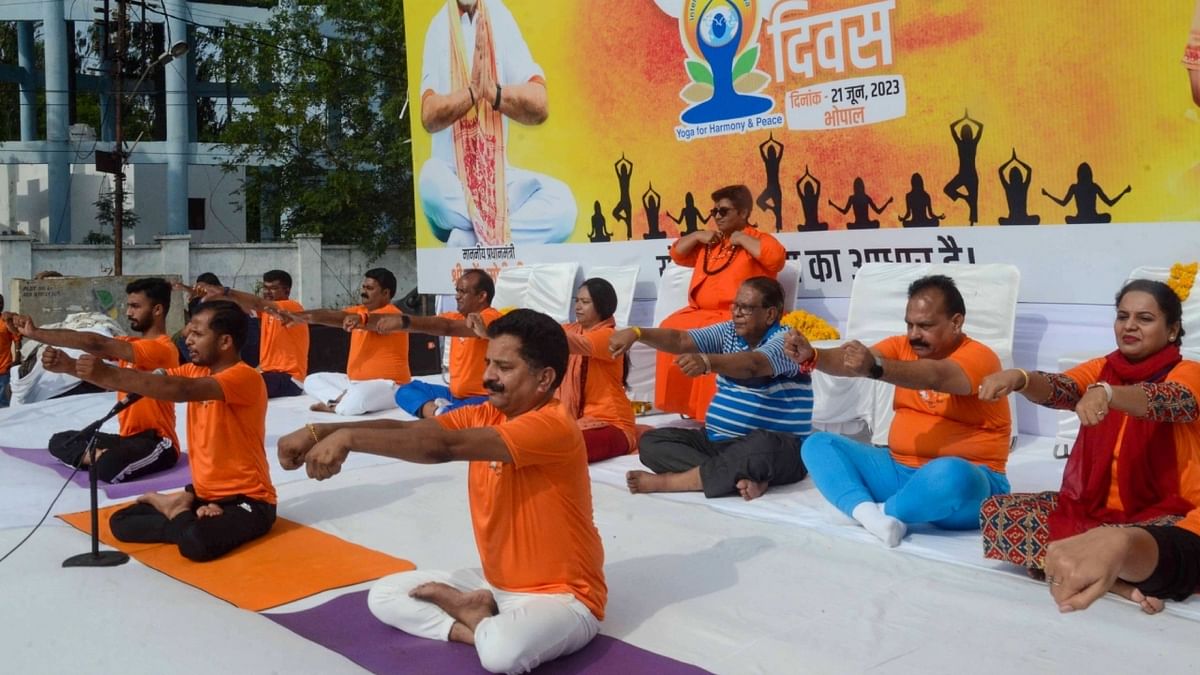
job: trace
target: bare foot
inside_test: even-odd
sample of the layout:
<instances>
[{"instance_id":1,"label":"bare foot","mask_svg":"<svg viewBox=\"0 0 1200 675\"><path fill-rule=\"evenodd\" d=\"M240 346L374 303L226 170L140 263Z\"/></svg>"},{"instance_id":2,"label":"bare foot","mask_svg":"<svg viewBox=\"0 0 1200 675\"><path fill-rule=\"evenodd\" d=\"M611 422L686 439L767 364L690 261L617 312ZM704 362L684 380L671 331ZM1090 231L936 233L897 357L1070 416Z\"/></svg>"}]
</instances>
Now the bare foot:
<instances>
[{"instance_id":1,"label":"bare foot","mask_svg":"<svg viewBox=\"0 0 1200 675\"><path fill-rule=\"evenodd\" d=\"M696 491L702 490L703 486L700 479L699 467L680 473L667 473L659 474L638 470L629 471L626 475L627 486L631 493L677 492Z\"/></svg>"},{"instance_id":2,"label":"bare foot","mask_svg":"<svg viewBox=\"0 0 1200 675\"><path fill-rule=\"evenodd\" d=\"M762 496L768 490L768 482L764 481L760 482L753 481L749 479L740 479L735 485L739 493L745 501L750 501Z\"/></svg>"},{"instance_id":3,"label":"bare foot","mask_svg":"<svg viewBox=\"0 0 1200 675\"><path fill-rule=\"evenodd\" d=\"M1138 604L1144 613L1149 614L1156 614L1162 611L1165 607L1164 601L1160 599L1147 596L1127 582L1118 580L1111 589L1112 593Z\"/></svg>"},{"instance_id":4,"label":"bare foot","mask_svg":"<svg viewBox=\"0 0 1200 675\"><path fill-rule=\"evenodd\" d=\"M219 516L223 513L223 509L219 504L213 503L208 503L196 509L197 518L214 517Z\"/></svg>"},{"instance_id":5,"label":"bare foot","mask_svg":"<svg viewBox=\"0 0 1200 675\"><path fill-rule=\"evenodd\" d=\"M451 631L451 640L474 644L474 632L477 625L484 619L498 614L498 609L492 592L485 589L468 592L461 591L441 582L428 582L419 585L410 591L410 597L433 603L456 620L458 626L460 624L467 630Z\"/></svg>"},{"instance_id":6,"label":"bare foot","mask_svg":"<svg viewBox=\"0 0 1200 675\"><path fill-rule=\"evenodd\" d=\"M311 405L310 408L311 411L331 413L335 412L334 408L328 404L324 402L318 402Z\"/></svg>"},{"instance_id":7,"label":"bare foot","mask_svg":"<svg viewBox=\"0 0 1200 675\"><path fill-rule=\"evenodd\" d=\"M85 452L81 457L79 463L80 468L89 466L93 460L92 461L92 456L97 460L107 452L108 448L96 448L91 453Z\"/></svg>"},{"instance_id":8,"label":"bare foot","mask_svg":"<svg viewBox=\"0 0 1200 675\"><path fill-rule=\"evenodd\" d=\"M194 495L190 492L184 490L179 492L166 495L154 492L149 492L142 495L137 499L138 502L149 504L169 519L173 519L181 513L191 508L194 501Z\"/></svg>"},{"instance_id":9,"label":"bare foot","mask_svg":"<svg viewBox=\"0 0 1200 675\"><path fill-rule=\"evenodd\" d=\"M419 417L423 419L430 419L436 416L437 405L436 401L429 401L422 406L419 412Z\"/></svg>"}]
</instances>

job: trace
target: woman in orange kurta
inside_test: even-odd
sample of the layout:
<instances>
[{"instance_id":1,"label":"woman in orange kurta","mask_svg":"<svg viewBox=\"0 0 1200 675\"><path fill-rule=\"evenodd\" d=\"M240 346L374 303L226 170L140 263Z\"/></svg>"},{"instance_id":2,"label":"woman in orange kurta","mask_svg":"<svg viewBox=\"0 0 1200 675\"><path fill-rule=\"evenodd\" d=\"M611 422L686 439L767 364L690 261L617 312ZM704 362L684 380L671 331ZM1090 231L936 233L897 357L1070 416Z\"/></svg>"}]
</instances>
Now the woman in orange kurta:
<instances>
[{"instance_id":1,"label":"woman in orange kurta","mask_svg":"<svg viewBox=\"0 0 1200 675\"><path fill-rule=\"evenodd\" d=\"M1027 372L1016 368L991 375L982 382L979 397L995 399L1017 391L1033 402L1053 408L1076 410L1082 428L1066 465L1060 491L996 496L983 503L981 515L985 556L1026 566L1035 577L1044 566L1047 544L1105 525L1167 524L1188 516L1192 523L1200 519L1200 364L1181 358L1181 302L1169 286L1156 281L1134 280L1125 285L1117 296L1116 351L1084 363L1064 373ZM1118 584L1113 590L1128 597L1129 584ZM1147 611L1162 609L1160 601L1142 604Z\"/></svg>"},{"instance_id":2,"label":"woman in orange kurta","mask_svg":"<svg viewBox=\"0 0 1200 675\"><path fill-rule=\"evenodd\" d=\"M558 393L562 405L577 419L585 441L589 463L635 451L637 442L633 410L624 388L628 367L625 354L614 358L609 351L609 340L615 329L613 315L617 306L617 296L611 284L602 278L590 278L580 286L575 297L576 322L562 325L569 341L570 354L567 369Z\"/></svg>"},{"instance_id":3,"label":"woman in orange kurta","mask_svg":"<svg viewBox=\"0 0 1200 675\"><path fill-rule=\"evenodd\" d=\"M688 305L667 317L660 327L682 330L704 327L730 319L730 307L741 283L754 276L775 277L784 266L786 251L772 235L757 231L747 223L753 206L751 191L744 184L721 188L711 195L715 205L711 212L718 229L698 231L677 239L669 253L676 264L694 268L690 284ZM659 351L657 355L655 405L659 410L684 414L702 421L716 388L714 375L692 378L685 376L673 362L674 355Z\"/></svg>"}]
</instances>

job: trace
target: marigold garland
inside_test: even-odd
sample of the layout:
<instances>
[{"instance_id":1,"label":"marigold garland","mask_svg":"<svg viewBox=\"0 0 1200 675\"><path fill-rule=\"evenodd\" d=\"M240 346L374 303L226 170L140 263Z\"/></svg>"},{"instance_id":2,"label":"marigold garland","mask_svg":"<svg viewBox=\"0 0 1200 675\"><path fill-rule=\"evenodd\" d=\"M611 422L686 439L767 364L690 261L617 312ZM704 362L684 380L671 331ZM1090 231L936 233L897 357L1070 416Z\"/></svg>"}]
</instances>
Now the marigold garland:
<instances>
[{"instance_id":1,"label":"marigold garland","mask_svg":"<svg viewBox=\"0 0 1200 675\"><path fill-rule=\"evenodd\" d=\"M1200 263L1193 262L1186 265L1182 263L1177 263L1172 265L1169 278L1166 283L1176 294L1179 298L1181 302L1186 302L1189 297L1196 278L1198 269L1200 269Z\"/></svg>"},{"instance_id":2,"label":"marigold garland","mask_svg":"<svg viewBox=\"0 0 1200 675\"><path fill-rule=\"evenodd\" d=\"M803 310L794 310L783 317L780 322L783 326L797 330L810 341L821 340L831 340L840 339L840 333L835 328L822 318Z\"/></svg>"}]
</instances>

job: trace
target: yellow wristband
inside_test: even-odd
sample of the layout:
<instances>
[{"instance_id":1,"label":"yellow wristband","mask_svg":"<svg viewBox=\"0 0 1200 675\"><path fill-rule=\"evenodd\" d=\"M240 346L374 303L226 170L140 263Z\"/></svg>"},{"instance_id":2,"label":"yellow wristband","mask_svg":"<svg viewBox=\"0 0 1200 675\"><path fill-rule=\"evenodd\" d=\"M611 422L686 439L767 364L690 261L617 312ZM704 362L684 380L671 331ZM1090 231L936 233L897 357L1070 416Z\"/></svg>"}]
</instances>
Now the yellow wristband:
<instances>
[{"instance_id":1,"label":"yellow wristband","mask_svg":"<svg viewBox=\"0 0 1200 675\"><path fill-rule=\"evenodd\" d=\"M1022 374L1023 378L1023 384L1014 391L1018 392L1022 391L1029 386L1029 376L1028 372L1023 369L1017 368L1016 370Z\"/></svg>"},{"instance_id":2,"label":"yellow wristband","mask_svg":"<svg viewBox=\"0 0 1200 675\"><path fill-rule=\"evenodd\" d=\"M320 442L320 437L313 423L309 423L305 425L308 429L315 442Z\"/></svg>"},{"instance_id":3,"label":"yellow wristband","mask_svg":"<svg viewBox=\"0 0 1200 675\"><path fill-rule=\"evenodd\" d=\"M634 326L630 328L634 333L636 337L636 338L640 340L642 336L642 332L640 327Z\"/></svg>"}]
</instances>

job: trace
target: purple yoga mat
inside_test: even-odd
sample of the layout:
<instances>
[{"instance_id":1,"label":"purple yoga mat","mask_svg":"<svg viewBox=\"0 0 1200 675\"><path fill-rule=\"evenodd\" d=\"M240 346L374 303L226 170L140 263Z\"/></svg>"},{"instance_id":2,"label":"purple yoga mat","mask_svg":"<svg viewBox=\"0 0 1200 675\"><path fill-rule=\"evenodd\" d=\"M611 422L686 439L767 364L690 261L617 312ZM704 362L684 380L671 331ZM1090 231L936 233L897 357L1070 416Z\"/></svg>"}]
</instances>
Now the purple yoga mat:
<instances>
[{"instance_id":1,"label":"purple yoga mat","mask_svg":"<svg viewBox=\"0 0 1200 675\"><path fill-rule=\"evenodd\" d=\"M146 492L171 490L181 488L191 482L191 477L187 453L182 453L175 466L166 471L148 475L131 481L113 484L99 482L98 486L109 499L119 499L140 495ZM12 457L51 469L64 478L71 474L72 470L52 456L47 449L0 447L0 451ZM72 482L84 488L88 488L88 471L80 469L72 478Z\"/></svg>"},{"instance_id":2,"label":"purple yoga mat","mask_svg":"<svg viewBox=\"0 0 1200 675\"><path fill-rule=\"evenodd\" d=\"M299 635L344 656L370 672L380 675L396 673L486 673L481 666L474 648L466 645L418 638L383 624L372 615L367 606L367 590L341 596L319 606L299 612L263 614L268 618ZM608 636L599 635L587 646L578 652L542 665L534 671L540 675L581 673L635 675L695 675L709 672L699 668L634 646Z\"/></svg>"}]
</instances>

